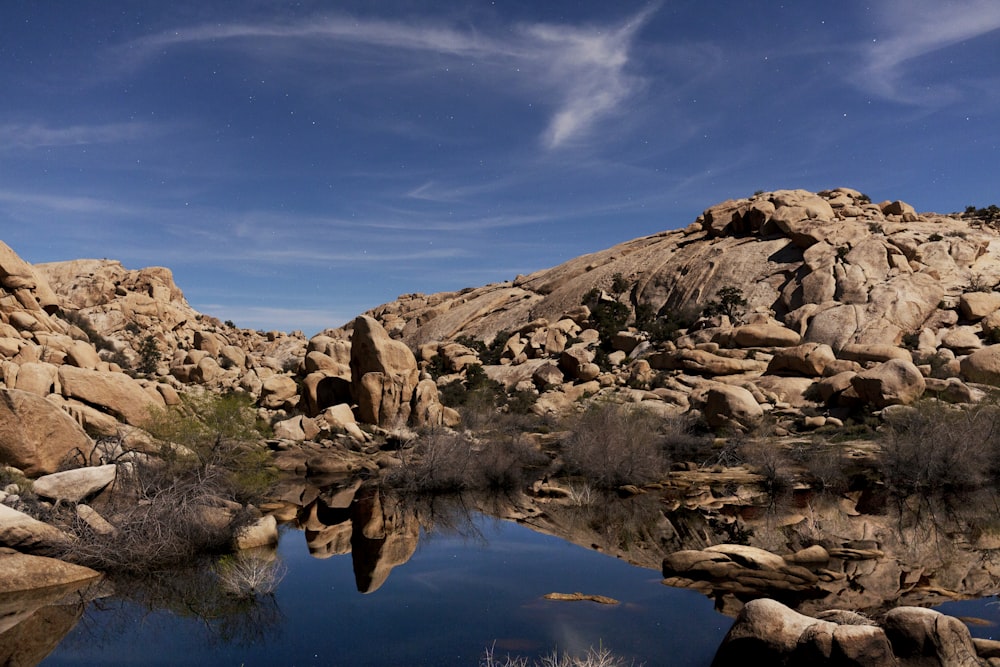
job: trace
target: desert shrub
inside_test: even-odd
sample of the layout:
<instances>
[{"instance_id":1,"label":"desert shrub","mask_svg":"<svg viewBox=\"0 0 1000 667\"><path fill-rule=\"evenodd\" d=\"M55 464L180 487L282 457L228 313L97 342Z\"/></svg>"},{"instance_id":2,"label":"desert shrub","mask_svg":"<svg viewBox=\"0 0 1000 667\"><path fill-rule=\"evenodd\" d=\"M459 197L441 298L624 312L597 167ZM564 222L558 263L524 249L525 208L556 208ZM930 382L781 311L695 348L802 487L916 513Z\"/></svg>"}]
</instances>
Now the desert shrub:
<instances>
[{"instance_id":1,"label":"desert shrub","mask_svg":"<svg viewBox=\"0 0 1000 667\"><path fill-rule=\"evenodd\" d=\"M148 431L162 443L158 457L133 451L126 462L120 462L116 483L103 499L102 514L118 529L111 535L97 534L79 519L71 527L76 539L63 556L67 559L104 571L141 573L185 563L200 554L230 551L235 534L257 518L246 505L264 500L278 478L261 438L249 398L239 395L218 396L207 394L199 397L188 397L179 409L154 411L145 425Z\"/></svg>"},{"instance_id":2,"label":"desert shrub","mask_svg":"<svg viewBox=\"0 0 1000 667\"><path fill-rule=\"evenodd\" d=\"M467 435L445 430L432 430L422 435L409 447L401 449L399 453L403 463L386 474L384 480L387 485L404 493L452 493L481 490L513 490L522 486L525 479L525 471L549 460L517 437L498 437L483 439L473 439Z\"/></svg>"},{"instance_id":3,"label":"desert shrub","mask_svg":"<svg viewBox=\"0 0 1000 667\"><path fill-rule=\"evenodd\" d=\"M763 477L764 488L771 494L778 494L788 490L793 483L792 459L784 449L768 439L755 439L737 439L737 445L740 456L744 463Z\"/></svg>"},{"instance_id":4,"label":"desert shrub","mask_svg":"<svg viewBox=\"0 0 1000 667\"><path fill-rule=\"evenodd\" d=\"M932 401L924 401L913 407L894 410L887 415L880 439L880 472L888 488L897 493L962 491L980 487L995 479L1000 461L1000 407L989 404L965 408L958 408Z\"/></svg>"},{"instance_id":5,"label":"desert shrub","mask_svg":"<svg viewBox=\"0 0 1000 667\"><path fill-rule=\"evenodd\" d=\"M740 289L733 286L727 286L720 289L715 298L707 302L704 307L702 313L703 317L712 317L718 315L726 315L734 323L741 321L748 303Z\"/></svg>"},{"instance_id":6,"label":"desert shrub","mask_svg":"<svg viewBox=\"0 0 1000 667\"><path fill-rule=\"evenodd\" d=\"M657 480L665 472L667 460L662 449L662 438L658 429L660 420L653 414L637 406L598 401L593 403L581 414L572 416L568 434L560 445L565 473L584 476L590 483L603 488L612 488L631 483L642 484Z\"/></svg>"},{"instance_id":7,"label":"desert shrub","mask_svg":"<svg viewBox=\"0 0 1000 667\"><path fill-rule=\"evenodd\" d=\"M491 422L506 411L516 411L522 413L530 412L529 400L533 405L533 400L527 396L519 396L512 407L511 400L502 384L490 378L478 363L466 367L464 379L451 382L439 388L439 398L444 405L457 409L462 416L463 423L466 427L476 430L489 428Z\"/></svg>"},{"instance_id":8,"label":"desert shrub","mask_svg":"<svg viewBox=\"0 0 1000 667\"><path fill-rule=\"evenodd\" d=\"M254 552L241 552L234 554L226 554L219 558L214 568L221 586L226 592L239 597L251 597L261 594L267 595L275 592L287 570L279 559Z\"/></svg>"},{"instance_id":9,"label":"desert shrub","mask_svg":"<svg viewBox=\"0 0 1000 667\"><path fill-rule=\"evenodd\" d=\"M812 442L797 443L789 453L790 458L804 469L805 479L814 489L828 491L845 491L849 489L853 473L848 466L849 462L842 450L833 443L825 442L818 439Z\"/></svg>"},{"instance_id":10,"label":"desert shrub","mask_svg":"<svg viewBox=\"0 0 1000 667\"><path fill-rule=\"evenodd\" d=\"M591 647L583 655L574 655L555 651L539 659L532 661L526 657L506 655L503 659L495 656L493 647L487 648L480 660L480 667L629 667L637 664L633 661L616 655L602 646L597 648Z\"/></svg>"},{"instance_id":11,"label":"desert shrub","mask_svg":"<svg viewBox=\"0 0 1000 667\"><path fill-rule=\"evenodd\" d=\"M115 347L114 343L97 332L93 325L84 313L77 310L60 311L62 318L82 331L87 338L94 346L98 350L106 350L110 352L115 352Z\"/></svg>"},{"instance_id":12,"label":"desert shrub","mask_svg":"<svg viewBox=\"0 0 1000 667\"><path fill-rule=\"evenodd\" d=\"M616 272L612 277L611 290L613 294L620 295L629 289L630 285L629 281L625 279L622 273Z\"/></svg>"},{"instance_id":13,"label":"desert shrub","mask_svg":"<svg viewBox=\"0 0 1000 667\"><path fill-rule=\"evenodd\" d=\"M581 302L590 309L590 322L592 327L600 333L600 346L606 353L611 351L612 340L615 334L625 328L631 312L630 306L618 301L603 298L600 290L594 288L586 293Z\"/></svg>"},{"instance_id":14,"label":"desert shrub","mask_svg":"<svg viewBox=\"0 0 1000 667\"><path fill-rule=\"evenodd\" d=\"M252 522L255 516L246 509L231 510L224 502L225 484L217 470L193 467L187 474L177 474L176 468L147 462L119 468L122 473L101 511L116 528L115 532L107 535L96 533L84 522L78 521L71 526L75 539L62 558L103 571L141 573L182 565L202 554L228 552L231 548L236 532Z\"/></svg>"},{"instance_id":15,"label":"desert shrub","mask_svg":"<svg viewBox=\"0 0 1000 667\"><path fill-rule=\"evenodd\" d=\"M492 340L487 344L482 341L467 335L458 336L454 341L475 351L482 365L496 365L500 363L500 358L505 346L511 335L508 331L502 330L495 334Z\"/></svg>"},{"instance_id":16,"label":"desert shrub","mask_svg":"<svg viewBox=\"0 0 1000 667\"><path fill-rule=\"evenodd\" d=\"M703 428L701 423L687 415L682 415L675 417L661 420L658 426L660 437L660 445L667 462L686 461L699 461L710 451L715 438L711 432Z\"/></svg>"}]
</instances>

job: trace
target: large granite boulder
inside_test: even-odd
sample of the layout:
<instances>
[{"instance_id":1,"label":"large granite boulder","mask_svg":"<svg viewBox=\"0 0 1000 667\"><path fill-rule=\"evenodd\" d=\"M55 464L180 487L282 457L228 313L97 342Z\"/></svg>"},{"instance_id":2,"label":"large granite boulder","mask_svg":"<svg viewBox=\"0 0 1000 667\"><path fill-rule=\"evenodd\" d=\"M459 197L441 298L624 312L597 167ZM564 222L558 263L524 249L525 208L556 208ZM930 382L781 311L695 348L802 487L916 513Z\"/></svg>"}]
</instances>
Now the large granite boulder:
<instances>
[{"instance_id":1,"label":"large granite boulder","mask_svg":"<svg viewBox=\"0 0 1000 667\"><path fill-rule=\"evenodd\" d=\"M419 372L415 356L404 343L392 339L384 328L373 317L361 316L355 319L351 344L350 366L352 375L351 390L358 407L358 417L361 422L385 426L405 425L410 418L412 400L419 380Z\"/></svg>"},{"instance_id":2,"label":"large granite boulder","mask_svg":"<svg viewBox=\"0 0 1000 667\"><path fill-rule=\"evenodd\" d=\"M149 420L152 411L165 408L166 404L160 395L154 392L147 392L140 383L124 373L106 372L73 367L64 365L59 368L59 378L63 395L68 398L73 398L107 411L130 425L141 426Z\"/></svg>"},{"instance_id":3,"label":"large granite boulder","mask_svg":"<svg viewBox=\"0 0 1000 667\"><path fill-rule=\"evenodd\" d=\"M113 463L99 466L78 468L50 474L40 477L33 482L32 489L38 496L58 501L79 502L103 489L113 482L116 478L118 466Z\"/></svg>"},{"instance_id":4,"label":"large granite boulder","mask_svg":"<svg viewBox=\"0 0 1000 667\"><path fill-rule=\"evenodd\" d=\"M862 400L880 409L890 405L908 405L919 399L925 391L926 383L919 370L911 362L900 359L892 359L860 373L851 378L851 385Z\"/></svg>"},{"instance_id":5,"label":"large granite boulder","mask_svg":"<svg viewBox=\"0 0 1000 667\"><path fill-rule=\"evenodd\" d=\"M6 463L22 470L26 475L33 476L56 472L66 459L79 453L85 455L92 450L94 443L75 420L55 404L35 394L15 389L0 389L0 463Z\"/></svg>"},{"instance_id":6,"label":"large granite boulder","mask_svg":"<svg viewBox=\"0 0 1000 667\"><path fill-rule=\"evenodd\" d=\"M712 663L712 667L743 667L747 665L780 665L786 667L884 667L928 666L947 667L984 667L988 663L978 655L968 630L959 620L929 609L906 607L895 608L886 615L881 628L861 615L842 611L832 611L822 614L827 620L805 616L776 601L764 598L747 603L722 642Z\"/></svg>"}]
</instances>

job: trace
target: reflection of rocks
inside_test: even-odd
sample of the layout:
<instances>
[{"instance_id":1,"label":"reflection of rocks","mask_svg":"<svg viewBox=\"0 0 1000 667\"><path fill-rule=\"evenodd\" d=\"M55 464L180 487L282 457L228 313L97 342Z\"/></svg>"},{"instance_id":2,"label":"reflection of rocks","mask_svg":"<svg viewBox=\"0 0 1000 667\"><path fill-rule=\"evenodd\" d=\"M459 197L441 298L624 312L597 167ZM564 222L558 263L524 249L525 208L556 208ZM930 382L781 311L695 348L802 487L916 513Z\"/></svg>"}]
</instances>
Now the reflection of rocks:
<instances>
[{"instance_id":1,"label":"reflection of rocks","mask_svg":"<svg viewBox=\"0 0 1000 667\"><path fill-rule=\"evenodd\" d=\"M408 561L415 551L419 535L419 523L415 515L400 504L384 497L378 487L362 484L361 480L346 480L341 483L310 490L305 482L285 485L284 501L296 504L297 499L311 499L299 507L295 521L303 530L310 554L319 559L351 553L358 590L363 593L374 592L385 582L393 568Z\"/></svg>"},{"instance_id":2,"label":"reflection of rocks","mask_svg":"<svg viewBox=\"0 0 1000 667\"><path fill-rule=\"evenodd\" d=\"M995 527L994 498L964 497L946 506L916 499L896 505L870 494L853 493L846 496L795 495L783 505L761 506L768 499L752 491L752 481L719 473L689 473L692 484L685 488L647 487L646 493L625 499L584 494L568 487L563 497L535 497L517 520L524 525L647 568L662 568L666 585L696 589L715 599L718 610L735 617L747 600L763 596L774 597L809 615L831 608L848 608L873 613L901 605L930 606L950 600L989 596L1000 591L1000 531Z\"/></svg>"},{"instance_id":3,"label":"reflection of rocks","mask_svg":"<svg viewBox=\"0 0 1000 667\"><path fill-rule=\"evenodd\" d=\"M85 606L82 600L74 603L54 604L39 608L15 625L4 631L0 629L0 665L21 666L37 665L54 650L63 639L75 626L82 616ZM6 606L1 601L0 606Z\"/></svg>"},{"instance_id":4,"label":"reflection of rocks","mask_svg":"<svg viewBox=\"0 0 1000 667\"><path fill-rule=\"evenodd\" d=\"M92 570L49 558L22 554L9 549L0 549L0 570L4 575L0 580L0 665L36 665L49 654L80 618L83 608L82 600L65 599L71 594L92 583L100 575Z\"/></svg>"}]
</instances>

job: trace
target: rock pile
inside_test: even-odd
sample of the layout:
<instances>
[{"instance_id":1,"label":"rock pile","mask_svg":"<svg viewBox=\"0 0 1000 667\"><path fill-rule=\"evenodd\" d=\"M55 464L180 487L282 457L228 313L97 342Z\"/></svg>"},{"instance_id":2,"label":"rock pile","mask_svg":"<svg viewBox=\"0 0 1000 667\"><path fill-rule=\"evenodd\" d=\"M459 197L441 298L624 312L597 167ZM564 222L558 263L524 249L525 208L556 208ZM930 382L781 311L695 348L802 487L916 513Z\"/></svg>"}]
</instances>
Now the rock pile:
<instances>
[{"instance_id":1,"label":"rock pile","mask_svg":"<svg viewBox=\"0 0 1000 667\"><path fill-rule=\"evenodd\" d=\"M952 402L972 402L983 396L980 385L1000 383L1000 301L993 289L1000 281L1000 238L995 228L961 215L918 214L904 201L873 203L855 189L839 188L818 193L796 190L763 193L713 206L685 229L637 239L510 282L431 296L412 294L368 312L392 334L417 349L425 366L440 354L447 382L483 358L472 348L455 342L461 336L499 347L500 359L486 364L487 374L510 389L539 393L537 412L561 412L582 396L609 395L664 413L698 411L713 428L745 428L764 414L773 414L784 430L836 426L858 410L878 410L931 396ZM609 331L583 302L597 292L601 302L630 313L616 331ZM745 304L698 320L699 312L735 293ZM671 322L690 325L667 341L656 330Z\"/></svg>"}]
</instances>

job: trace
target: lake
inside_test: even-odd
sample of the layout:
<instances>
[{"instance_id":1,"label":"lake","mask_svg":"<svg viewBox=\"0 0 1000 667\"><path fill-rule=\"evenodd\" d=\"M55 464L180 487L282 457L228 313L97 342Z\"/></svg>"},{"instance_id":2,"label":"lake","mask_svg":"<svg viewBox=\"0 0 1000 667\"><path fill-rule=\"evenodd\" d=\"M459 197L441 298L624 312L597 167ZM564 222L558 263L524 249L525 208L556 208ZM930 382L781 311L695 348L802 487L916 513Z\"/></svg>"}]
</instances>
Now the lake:
<instances>
[{"instance_id":1,"label":"lake","mask_svg":"<svg viewBox=\"0 0 1000 667\"><path fill-rule=\"evenodd\" d=\"M277 549L265 554L286 573L273 593L236 597L222 588L212 563L135 582L121 581L89 603L79 622L70 616L60 627L71 628L43 665L139 664L150 665L478 665L485 651L535 658L557 651L578 654L598 645L639 664L707 666L742 603L754 597L774 596L810 615L829 608L853 609L874 616L900 605L930 606L971 620L973 635L992 638L1000 616L1000 524L997 498L990 492L937 502L918 497L899 499L868 491L843 495L792 494L778 502L748 505L730 483L711 483L709 491L677 497L664 489L621 499L613 495L582 498L402 498L361 479L315 484L300 480L284 487L273 511L285 523ZM665 556L727 543L787 556L812 545L824 545L829 560L812 568L818 577L800 583L749 576L707 580L689 572L669 579L676 587L664 586L660 566ZM608 596L619 604L544 599L551 592ZM50 635L60 634L53 620Z\"/></svg>"},{"instance_id":2,"label":"lake","mask_svg":"<svg viewBox=\"0 0 1000 667\"><path fill-rule=\"evenodd\" d=\"M458 532L446 529L422 534L413 558L393 570L382 586L369 594L358 593L350 554L320 559L311 556L300 531L284 530L277 553L288 571L272 598L263 628L244 629L233 636L217 621L108 599L89 606L82 620L42 664L49 665L134 664L155 665L477 665L486 648L493 645L495 655L541 656L554 650L580 652L598 644L645 664L707 665L733 620L714 611L711 600L695 592L665 587L658 571L640 568L510 522L477 515ZM544 600L546 592L578 592L610 596L620 601L619 605Z\"/></svg>"}]
</instances>

